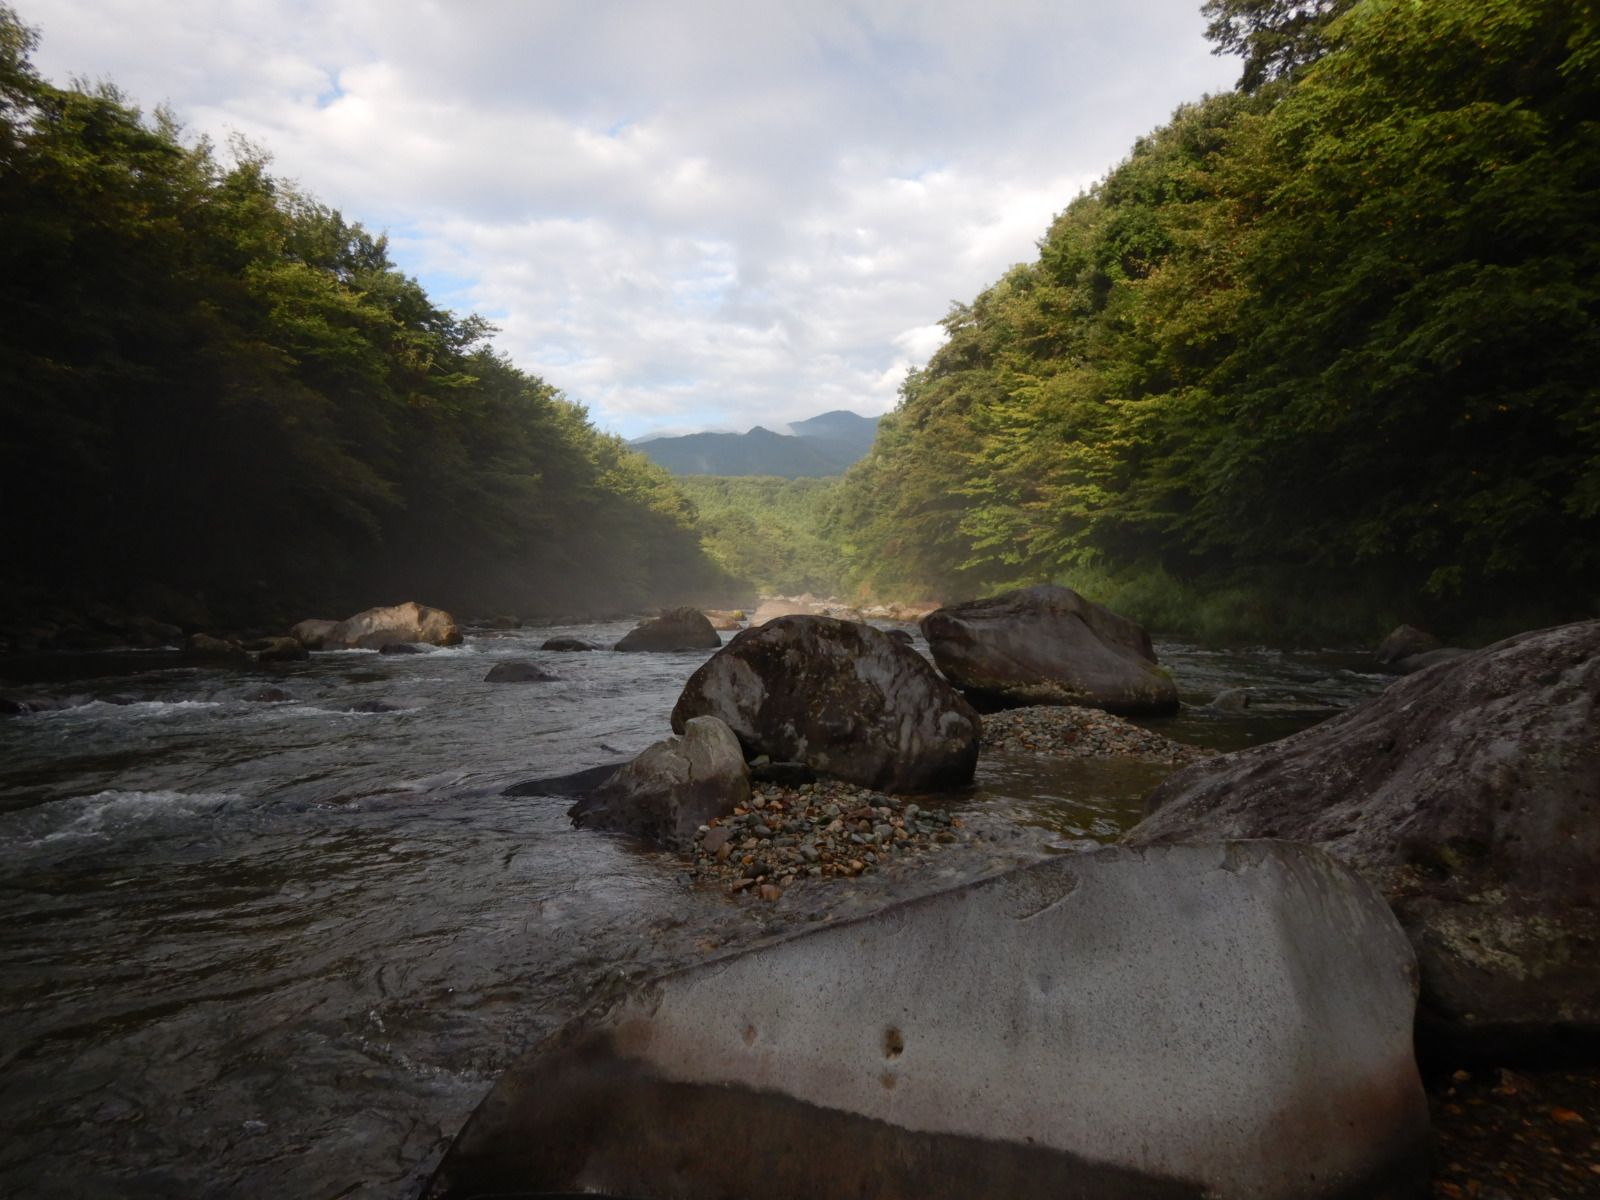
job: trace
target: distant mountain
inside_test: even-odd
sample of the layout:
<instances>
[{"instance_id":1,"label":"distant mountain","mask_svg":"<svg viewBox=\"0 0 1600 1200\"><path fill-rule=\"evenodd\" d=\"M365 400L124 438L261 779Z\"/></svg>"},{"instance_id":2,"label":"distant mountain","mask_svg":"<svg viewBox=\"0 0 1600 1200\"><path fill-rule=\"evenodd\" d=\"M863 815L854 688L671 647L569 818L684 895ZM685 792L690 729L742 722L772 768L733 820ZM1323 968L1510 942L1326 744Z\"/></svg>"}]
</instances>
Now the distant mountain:
<instances>
[{"instance_id":1,"label":"distant mountain","mask_svg":"<svg viewBox=\"0 0 1600 1200\"><path fill-rule=\"evenodd\" d=\"M632 446L674 474L732 476L769 475L788 478L838 475L865 455L872 445L879 420L839 409L791 424L789 436L758 426L743 434L703 433L650 439L634 442Z\"/></svg>"}]
</instances>

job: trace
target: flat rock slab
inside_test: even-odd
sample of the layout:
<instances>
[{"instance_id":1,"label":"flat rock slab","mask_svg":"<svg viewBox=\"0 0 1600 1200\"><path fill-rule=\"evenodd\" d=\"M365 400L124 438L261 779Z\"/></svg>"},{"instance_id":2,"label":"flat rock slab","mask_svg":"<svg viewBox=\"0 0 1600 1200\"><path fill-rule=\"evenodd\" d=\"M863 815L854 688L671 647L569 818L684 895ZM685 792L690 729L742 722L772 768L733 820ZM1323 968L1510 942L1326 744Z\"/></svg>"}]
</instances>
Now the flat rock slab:
<instances>
[{"instance_id":1,"label":"flat rock slab","mask_svg":"<svg viewBox=\"0 0 1600 1200\"><path fill-rule=\"evenodd\" d=\"M1123 849L1065 856L668 975L559 1031L502 1078L448 1152L425 1196L435 1200L493 1194L579 1193L654 1198L866 1196L928 1200L981 1197L1229 1197L1233 1200L1375 1199L1418 1195L1427 1177L1427 1111L1411 1048L1415 971L1410 947L1379 895L1353 872L1316 848L1277 841Z\"/></svg>"}]
</instances>

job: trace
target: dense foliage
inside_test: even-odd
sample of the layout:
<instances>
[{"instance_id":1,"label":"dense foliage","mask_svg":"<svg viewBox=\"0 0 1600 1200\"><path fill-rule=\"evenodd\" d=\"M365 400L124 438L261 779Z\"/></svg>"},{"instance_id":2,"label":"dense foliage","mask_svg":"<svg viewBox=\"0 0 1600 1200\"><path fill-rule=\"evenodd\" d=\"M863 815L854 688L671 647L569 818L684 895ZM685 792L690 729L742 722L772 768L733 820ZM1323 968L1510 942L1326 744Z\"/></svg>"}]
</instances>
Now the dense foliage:
<instances>
[{"instance_id":1,"label":"dense foliage","mask_svg":"<svg viewBox=\"0 0 1600 1200\"><path fill-rule=\"evenodd\" d=\"M797 595L808 591L823 596L837 594L842 585L838 552L821 534L838 484L837 478L812 478L685 476L675 481L697 506L705 549L728 574L747 580L762 594Z\"/></svg>"},{"instance_id":2,"label":"dense foliage","mask_svg":"<svg viewBox=\"0 0 1600 1200\"><path fill-rule=\"evenodd\" d=\"M11 607L71 596L136 606L160 617L245 621L348 612L410 597L475 613L625 610L689 596L723 579L699 549L692 507L663 471L590 426L582 410L487 347L485 322L444 312L388 259L384 241L273 178L261 156L243 145L224 158L206 143L188 144L164 113L147 121L112 88L55 88L30 67L33 34L0 7L0 465L7 491L0 582Z\"/></svg>"},{"instance_id":3,"label":"dense foliage","mask_svg":"<svg viewBox=\"0 0 1600 1200\"><path fill-rule=\"evenodd\" d=\"M1047 577L1082 581L1150 621L1201 632L1369 634L1399 616L1456 627L1592 614L1600 598L1600 11L1582 0L1363 0L1315 31L1317 48L1280 80L1187 106L1054 221L1034 262L1020 266L946 320L949 342L909 381L872 454L848 475L831 522L853 579L866 591L965 594ZM1329 5L1277 5L1317 13Z\"/></svg>"}]
</instances>

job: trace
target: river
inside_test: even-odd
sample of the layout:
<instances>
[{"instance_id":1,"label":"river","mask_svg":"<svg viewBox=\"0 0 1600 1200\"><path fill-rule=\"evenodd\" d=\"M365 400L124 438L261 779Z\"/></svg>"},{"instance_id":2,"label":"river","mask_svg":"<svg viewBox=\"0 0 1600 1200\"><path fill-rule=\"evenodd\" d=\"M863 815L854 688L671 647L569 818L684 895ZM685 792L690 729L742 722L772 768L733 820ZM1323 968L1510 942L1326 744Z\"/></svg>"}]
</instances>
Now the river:
<instances>
[{"instance_id":1,"label":"river","mask_svg":"<svg viewBox=\"0 0 1600 1200\"><path fill-rule=\"evenodd\" d=\"M459 1125L519 1051L611 988L735 945L1074 846L1112 838L1138 817L1139 799L1167 770L1142 764L1043 764L1034 759L984 758L975 787L948 800L983 836L914 879L872 878L795 889L776 905L693 884L675 858L569 826L561 797L500 795L509 784L627 758L668 733L667 716L685 679L708 654L541 653L537 647L556 631L611 645L631 623L470 632L465 645L411 656L339 651L272 668L199 667L163 650L0 661L0 690L72 695L73 707L0 719L0 1195L15 1197L400 1197L414 1195ZM1151 725L1174 738L1226 749L1281 736L1382 687L1358 655L1209 650L1158 642L1187 702L1183 714ZM490 665L531 658L561 676L549 684L484 684ZM1246 685L1270 702L1230 713L1204 707L1218 691ZM293 698L270 703L252 697L269 685ZM372 701L389 711L350 711Z\"/></svg>"}]
</instances>

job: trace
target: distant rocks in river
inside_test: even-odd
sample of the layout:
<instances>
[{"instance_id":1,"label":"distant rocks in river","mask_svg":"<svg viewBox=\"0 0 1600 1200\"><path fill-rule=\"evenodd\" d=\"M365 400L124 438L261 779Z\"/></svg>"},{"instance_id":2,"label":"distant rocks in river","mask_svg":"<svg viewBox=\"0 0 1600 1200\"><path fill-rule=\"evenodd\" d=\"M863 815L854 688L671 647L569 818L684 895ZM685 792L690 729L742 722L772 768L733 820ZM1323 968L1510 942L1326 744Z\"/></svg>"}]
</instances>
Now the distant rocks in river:
<instances>
[{"instance_id":1,"label":"distant rocks in river","mask_svg":"<svg viewBox=\"0 0 1600 1200\"><path fill-rule=\"evenodd\" d=\"M971 780L978 751L978 715L919 654L871 626L819 616L787 616L739 634L691 676L672 712L672 726L680 732L690 718L712 714L728 724L750 756L767 755L774 761L803 761L818 773L885 791L936 790L962 786Z\"/></svg>"},{"instance_id":2,"label":"distant rocks in river","mask_svg":"<svg viewBox=\"0 0 1600 1200\"><path fill-rule=\"evenodd\" d=\"M239 642L220 638L204 633L196 633L191 635L185 644L185 653L193 658L224 662L248 662L251 656Z\"/></svg>"},{"instance_id":3,"label":"distant rocks in river","mask_svg":"<svg viewBox=\"0 0 1600 1200\"><path fill-rule=\"evenodd\" d=\"M545 651L574 652L597 651L605 648L596 643L572 636L563 635L551 638L545 641L540 648Z\"/></svg>"},{"instance_id":4,"label":"distant rocks in river","mask_svg":"<svg viewBox=\"0 0 1600 1200\"><path fill-rule=\"evenodd\" d=\"M742 610L724 610L706 609L702 611L715 630L722 631L736 631L743 627L747 614Z\"/></svg>"},{"instance_id":5,"label":"distant rocks in river","mask_svg":"<svg viewBox=\"0 0 1600 1200\"><path fill-rule=\"evenodd\" d=\"M1385 892L1417 949L1422 979L1422 1027L1453 1043L1492 1049L1505 1043L1559 1046L1566 1035L1600 1039L1600 621L1589 621L1509 638L1450 664L1404 679L1356 708L1282 741L1211 759L1176 774L1149 796L1149 816L1129 834L1135 844L1222 837L1285 837L1316 843L1366 873Z\"/></svg>"},{"instance_id":6,"label":"distant rocks in river","mask_svg":"<svg viewBox=\"0 0 1600 1200\"><path fill-rule=\"evenodd\" d=\"M369 609L337 623L322 634L323 649L343 649L354 648L377 649L392 643L420 643L439 646L454 646L463 641L460 629L449 612L410 601L399 605Z\"/></svg>"},{"instance_id":7,"label":"distant rocks in river","mask_svg":"<svg viewBox=\"0 0 1600 1200\"><path fill-rule=\"evenodd\" d=\"M288 633L309 650L323 650L325 637L339 625L339 621L322 619L308 619L295 624Z\"/></svg>"},{"instance_id":8,"label":"distant rocks in river","mask_svg":"<svg viewBox=\"0 0 1600 1200\"><path fill-rule=\"evenodd\" d=\"M683 724L681 736L658 741L619 769L568 811L577 826L626 833L670 849L690 849L700 825L732 813L735 806L750 802L749 774L739 742L725 723L712 717L698 717Z\"/></svg>"},{"instance_id":9,"label":"distant rocks in river","mask_svg":"<svg viewBox=\"0 0 1600 1200\"><path fill-rule=\"evenodd\" d=\"M1063 586L1042 585L936 610L921 620L921 629L940 671L981 708L998 708L1042 704L1066 704L1094 707L1121 714L1161 714L1178 709L1177 688L1169 675L1159 667L1149 637L1142 628Z\"/></svg>"},{"instance_id":10,"label":"distant rocks in river","mask_svg":"<svg viewBox=\"0 0 1600 1200\"><path fill-rule=\"evenodd\" d=\"M1443 646L1435 636L1413 626L1401 625L1389 634L1375 651L1374 657L1380 667L1395 674L1408 675L1435 665L1462 657L1471 652L1460 648Z\"/></svg>"},{"instance_id":11,"label":"distant rocks in river","mask_svg":"<svg viewBox=\"0 0 1600 1200\"><path fill-rule=\"evenodd\" d=\"M1429 1173L1428 1110L1411 1049L1414 973L1410 946L1368 883L1315 848L1272 841L1064 855L655 978L557 1031L503 1076L448 1151L423 1197L444 1200L490 1195L749 1196L778 1200L849 1196L1032 1200L1066 1196L1193 1200L1203 1194L1264 1200L1356 1200L1420 1195Z\"/></svg>"},{"instance_id":12,"label":"distant rocks in river","mask_svg":"<svg viewBox=\"0 0 1600 1200\"><path fill-rule=\"evenodd\" d=\"M269 637L247 643L245 648L253 654L258 662L265 663L301 661L309 658L309 651L301 642L293 637Z\"/></svg>"},{"instance_id":13,"label":"distant rocks in river","mask_svg":"<svg viewBox=\"0 0 1600 1200\"><path fill-rule=\"evenodd\" d=\"M763 599L749 620L749 628L756 628L780 617L798 615L820 615L848 621L863 621L863 614L853 606L835 598L819 598L806 593L796 597L770 597Z\"/></svg>"},{"instance_id":14,"label":"distant rocks in river","mask_svg":"<svg viewBox=\"0 0 1600 1200\"><path fill-rule=\"evenodd\" d=\"M664 611L660 616L642 623L615 644L614 649L623 652L665 652L721 647L722 641L717 631L703 613L691 607L678 607Z\"/></svg>"},{"instance_id":15,"label":"distant rocks in river","mask_svg":"<svg viewBox=\"0 0 1600 1200\"><path fill-rule=\"evenodd\" d=\"M484 682L493 683L514 683L545 682L557 680L557 676L530 662L522 661L498 663L490 669L484 678Z\"/></svg>"}]
</instances>

